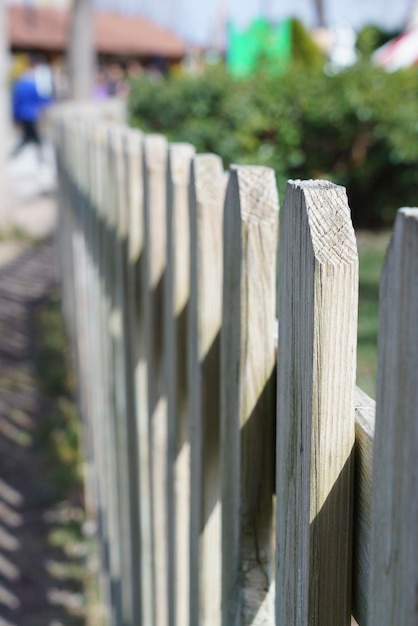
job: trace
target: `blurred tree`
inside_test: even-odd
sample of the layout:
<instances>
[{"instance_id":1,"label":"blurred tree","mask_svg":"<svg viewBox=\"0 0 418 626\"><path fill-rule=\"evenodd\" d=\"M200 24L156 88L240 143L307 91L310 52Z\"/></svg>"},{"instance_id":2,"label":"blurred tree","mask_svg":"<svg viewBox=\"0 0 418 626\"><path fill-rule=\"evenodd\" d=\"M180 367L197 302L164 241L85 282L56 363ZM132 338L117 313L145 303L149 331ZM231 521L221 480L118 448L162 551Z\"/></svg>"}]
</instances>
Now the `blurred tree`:
<instances>
[{"instance_id":1,"label":"blurred tree","mask_svg":"<svg viewBox=\"0 0 418 626\"><path fill-rule=\"evenodd\" d=\"M93 36L94 23L93 6L93 0L72 0L72 15L70 31L68 54L68 60L70 79L71 93L73 98L77 100L90 99L93 92L93 87L95 64L95 56Z\"/></svg>"},{"instance_id":2,"label":"blurred tree","mask_svg":"<svg viewBox=\"0 0 418 626\"><path fill-rule=\"evenodd\" d=\"M357 35L356 48L362 57L371 57L374 52L379 48L392 39L401 34L401 30L393 31L386 31L375 25L367 25L360 30Z\"/></svg>"},{"instance_id":3,"label":"blurred tree","mask_svg":"<svg viewBox=\"0 0 418 626\"><path fill-rule=\"evenodd\" d=\"M314 0L314 5L316 16L317 26L320 27L325 27L326 24L325 21L324 0Z\"/></svg>"},{"instance_id":4,"label":"blurred tree","mask_svg":"<svg viewBox=\"0 0 418 626\"><path fill-rule=\"evenodd\" d=\"M292 61L307 68L309 67L322 69L326 58L324 54L312 38L309 32L300 20L293 18L291 21L292 35L291 33L292 45Z\"/></svg>"}]
</instances>

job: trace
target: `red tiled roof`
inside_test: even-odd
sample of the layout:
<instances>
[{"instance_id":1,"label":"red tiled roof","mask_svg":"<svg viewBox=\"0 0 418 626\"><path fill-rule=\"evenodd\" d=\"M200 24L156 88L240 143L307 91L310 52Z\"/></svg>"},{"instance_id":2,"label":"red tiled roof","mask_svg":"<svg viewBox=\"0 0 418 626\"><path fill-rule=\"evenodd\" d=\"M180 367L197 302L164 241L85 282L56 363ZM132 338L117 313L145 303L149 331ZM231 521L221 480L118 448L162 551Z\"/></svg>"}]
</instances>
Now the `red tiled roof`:
<instances>
[{"instance_id":1,"label":"red tiled roof","mask_svg":"<svg viewBox=\"0 0 418 626\"><path fill-rule=\"evenodd\" d=\"M176 35L158 27L151 22L141 17L95 11L94 34L97 51L102 53L147 56L160 56L170 58L181 58L185 53L185 45ZM9 7L9 37L10 45L16 48L27 48L60 51L66 49L70 21L68 12L63 10L26 8L22 7Z\"/></svg>"}]
</instances>

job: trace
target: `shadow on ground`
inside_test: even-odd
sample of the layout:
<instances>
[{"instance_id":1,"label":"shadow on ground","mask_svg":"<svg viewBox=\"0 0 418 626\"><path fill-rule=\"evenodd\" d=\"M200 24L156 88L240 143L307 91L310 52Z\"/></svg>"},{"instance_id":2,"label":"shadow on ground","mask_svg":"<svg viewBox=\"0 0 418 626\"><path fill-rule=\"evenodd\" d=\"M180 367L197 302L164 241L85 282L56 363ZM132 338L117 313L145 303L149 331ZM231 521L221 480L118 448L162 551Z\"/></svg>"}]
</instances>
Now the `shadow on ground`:
<instances>
[{"instance_id":1,"label":"shadow on ground","mask_svg":"<svg viewBox=\"0 0 418 626\"><path fill-rule=\"evenodd\" d=\"M56 284L56 262L52 244L46 243L27 250L19 258L0 269L0 626L80 626L86 623L83 590L83 578L86 559L85 548L80 540L77 544L76 529L80 529L83 512L79 502L57 500L57 492L45 469L45 463L40 452L38 434L54 409L52 400L47 398L39 391L36 370L36 339L33 319L36 308ZM66 540L74 533L73 541Z\"/></svg>"}]
</instances>

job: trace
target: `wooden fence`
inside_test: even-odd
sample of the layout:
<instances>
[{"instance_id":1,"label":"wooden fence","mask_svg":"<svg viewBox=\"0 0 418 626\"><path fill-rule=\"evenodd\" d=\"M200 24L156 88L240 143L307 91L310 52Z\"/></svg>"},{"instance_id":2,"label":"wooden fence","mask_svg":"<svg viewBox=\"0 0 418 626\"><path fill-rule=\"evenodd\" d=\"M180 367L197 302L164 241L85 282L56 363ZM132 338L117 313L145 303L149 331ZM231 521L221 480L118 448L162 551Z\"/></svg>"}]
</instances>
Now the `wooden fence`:
<instances>
[{"instance_id":1,"label":"wooden fence","mask_svg":"<svg viewBox=\"0 0 418 626\"><path fill-rule=\"evenodd\" d=\"M170 144L160 135L149 135L70 110L56 115L54 124L59 178L59 247L62 264L64 310L76 357L80 401L97 516L106 596L112 625L135 626L339 626L350 624L352 614L360 626L417 626L418 613L418 209L399 210L383 273L381 294L376 427L374 402L355 387L358 273L356 244L345 189L324 181L289 181L281 210L277 281L278 201L274 172L264 167L232 166L227 174L218 155L196 154L190 144Z\"/></svg>"}]
</instances>

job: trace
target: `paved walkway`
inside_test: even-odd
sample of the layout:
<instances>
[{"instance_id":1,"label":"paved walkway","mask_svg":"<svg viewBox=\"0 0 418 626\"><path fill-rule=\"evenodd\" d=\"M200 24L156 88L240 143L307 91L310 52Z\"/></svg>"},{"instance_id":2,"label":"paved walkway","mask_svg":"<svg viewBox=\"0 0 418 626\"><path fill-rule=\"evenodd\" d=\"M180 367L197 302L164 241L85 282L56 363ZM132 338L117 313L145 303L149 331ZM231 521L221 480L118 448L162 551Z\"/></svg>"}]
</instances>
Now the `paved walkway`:
<instances>
[{"instance_id":1,"label":"paved walkway","mask_svg":"<svg viewBox=\"0 0 418 626\"><path fill-rule=\"evenodd\" d=\"M18 157L9 161L7 169L7 177L8 187L0 201L0 266L12 260L31 244L31 240L44 239L52 235L56 225L55 168L51 146L45 146L45 162L40 166L34 147L28 146Z\"/></svg>"}]
</instances>

